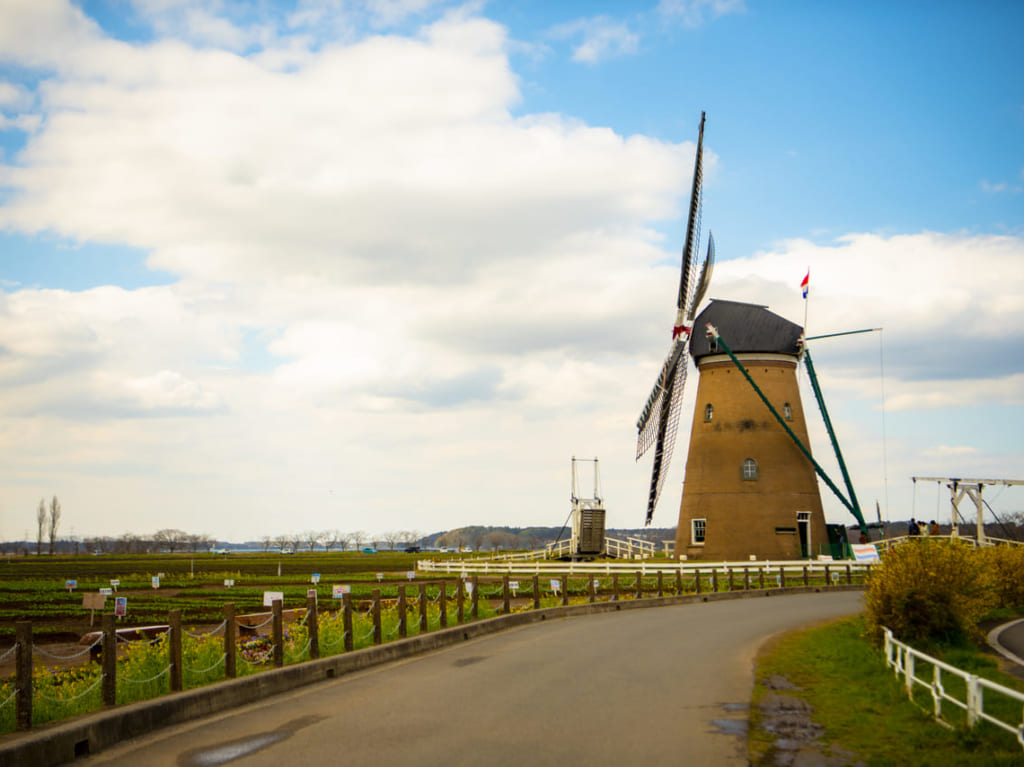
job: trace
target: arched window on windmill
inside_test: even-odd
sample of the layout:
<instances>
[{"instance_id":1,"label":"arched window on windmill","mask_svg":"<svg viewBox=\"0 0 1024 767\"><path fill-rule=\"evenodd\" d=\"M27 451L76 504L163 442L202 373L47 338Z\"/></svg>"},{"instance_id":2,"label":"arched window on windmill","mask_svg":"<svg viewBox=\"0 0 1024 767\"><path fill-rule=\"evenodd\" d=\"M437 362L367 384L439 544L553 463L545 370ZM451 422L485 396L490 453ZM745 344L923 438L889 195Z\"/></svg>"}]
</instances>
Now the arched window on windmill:
<instances>
[{"instance_id":1,"label":"arched window on windmill","mask_svg":"<svg viewBox=\"0 0 1024 767\"><path fill-rule=\"evenodd\" d=\"M784 418L788 421L792 420L792 409L790 403L786 402L783 407Z\"/></svg>"},{"instance_id":2,"label":"arched window on windmill","mask_svg":"<svg viewBox=\"0 0 1024 767\"><path fill-rule=\"evenodd\" d=\"M743 461L742 468L742 475L744 480L756 480L758 477L758 463L752 458L748 458Z\"/></svg>"},{"instance_id":3,"label":"arched window on windmill","mask_svg":"<svg viewBox=\"0 0 1024 767\"><path fill-rule=\"evenodd\" d=\"M704 419L706 423L712 421L714 409L712 404L708 403L704 410Z\"/></svg>"}]
</instances>

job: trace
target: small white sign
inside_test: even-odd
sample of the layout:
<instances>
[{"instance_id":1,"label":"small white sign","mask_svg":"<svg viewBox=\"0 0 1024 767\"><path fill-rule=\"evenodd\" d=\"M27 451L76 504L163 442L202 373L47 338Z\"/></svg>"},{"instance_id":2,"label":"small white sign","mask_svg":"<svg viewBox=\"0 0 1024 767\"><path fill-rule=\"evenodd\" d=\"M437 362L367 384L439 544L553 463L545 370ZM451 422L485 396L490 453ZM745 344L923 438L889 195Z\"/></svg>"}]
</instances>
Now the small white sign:
<instances>
[{"instance_id":1,"label":"small white sign","mask_svg":"<svg viewBox=\"0 0 1024 767\"><path fill-rule=\"evenodd\" d=\"M519 588L519 581L510 581L509 584L510 589L514 597L516 595Z\"/></svg>"},{"instance_id":2,"label":"small white sign","mask_svg":"<svg viewBox=\"0 0 1024 767\"><path fill-rule=\"evenodd\" d=\"M153 589L160 589L160 574L152 577L151 581L151 585Z\"/></svg>"},{"instance_id":3,"label":"small white sign","mask_svg":"<svg viewBox=\"0 0 1024 767\"><path fill-rule=\"evenodd\" d=\"M470 580L465 582L465 587L467 594L471 596L473 592L473 584Z\"/></svg>"},{"instance_id":4,"label":"small white sign","mask_svg":"<svg viewBox=\"0 0 1024 767\"><path fill-rule=\"evenodd\" d=\"M379 582L383 580L384 574L379 572L375 574L378 581Z\"/></svg>"},{"instance_id":5,"label":"small white sign","mask_svg":"<svg viewBox=\"0 0 1024 767\"><path fill-rule=\"evenodd\" d=\"M224 582L224 586L228 588L232 588L235 584L235 580L233 579L225 579Z\"/></svg>"},{"instance_id":6,"label":"small white sign","mask_svg":"<svg viewBox=\"0 0 1024 767\"><path fill-rule=\"evenodd\" d=\"M66 579L65 583L65 587L69 592L77 588L77 579Z\"/></svg>"},{"instance_id":7,"label":"small white sign","mask_svg":"<svg viewBox=\"0 0 1024 767\"><path fill-rule=\"evenodd\" d=\"M818 561L831 562L833 561L833 557L830 555L818 555Z\"/></svg>"},{"instance_id":8,"label":"small white sign","mask_svg":"<svg viewBox=\"0 0 1024 767\"><path fill-rule=\"evenodd\" d=\"M552 591L557 595L560 593L561 583L559 579L551 579L550 584Z\"/></svg>"},{"instance_id":9,"label":"small white sign","mask_svg":"<svg viewBox=\"0 0 1024 767\"><path fill-rule=\"evenodd\" d=\"M321 578L320 573L313 573L311 576L311 582L314 584L319 584Z\"/></svg>"},{"instance_id":10,"label":"small white sign","mask_svg":"<svg viewBox=\"0 0 1024 767\"><path fill-rule=\"evenodd\" d=\"M281 601L283 604L284 598L283 592L271 591L265 591L263 595L263 606L268 607L272 607L274 601Z\"/></svg>"},{"instance_id":11,"label":"small white sign","mask_svg":"<svg viewBox=\"0 0 1024 767\"><path fill-rule=\"evenodd\" d=\"M341 599L345 594L349 594L351 591L351 587L348 585L334 585L332 591L332 597L335 599Z\"/></svg>"},{"instance_id":12,"label":"small white sign","mask_svg":"<svg viewBox=\"0 0 1024 767\"><path fill-rule=\"evenodd\" d=\"M416 575L415 571L408 571L407 574L407 579L411 581L415 579Z\"/></svg>"},{"instance_id":13,"label":"small white sign","mask_svg":"<svg viewBox=\"0 0 1024 767\"><path fill-rule=\"evenodd\" d=\"M99 594L104 595L112 595L113 593L113 589L111 588L104 588L102 586L99 590Z\"/></svg>"},{"instance_id":14,"label":"small white sign","mask_svg":"<svg viewBox=\"0 0 1024 767\"><path fill-rule=\"evenodd\" d=\"M118 579L111 579L110 581L110 585L113 589L117 590L116 589L120 584L120 580Z\"/></svg>"}]
</instances>

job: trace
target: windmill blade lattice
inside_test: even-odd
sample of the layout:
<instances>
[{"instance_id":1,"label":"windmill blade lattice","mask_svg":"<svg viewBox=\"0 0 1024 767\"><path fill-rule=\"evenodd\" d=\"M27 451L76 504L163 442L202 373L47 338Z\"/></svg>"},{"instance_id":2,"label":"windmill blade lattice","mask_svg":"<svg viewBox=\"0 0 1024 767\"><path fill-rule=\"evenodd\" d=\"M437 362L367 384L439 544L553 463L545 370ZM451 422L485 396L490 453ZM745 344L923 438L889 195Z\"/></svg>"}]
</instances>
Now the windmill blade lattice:
<instances>
[{"instance_id":1,"label":"windmill blade lattice","mask_svg":"<svg viewBox=\"0 0 1024 767\"><path fill-rule=\"evenodd\" d=\"M692 277L693 252L699 249L702 193L702 152L704 117L702 112L696 155L686 237L683 252L672 347L638 421L637 461L651 448L655 447L645 523L650 526L668 471L674 448L688 368L688 349L693 318L698 304L706 292L714 255L713 240L709 238L709 250L698 281L699 288Z\"/></svg>"}]
</instances>

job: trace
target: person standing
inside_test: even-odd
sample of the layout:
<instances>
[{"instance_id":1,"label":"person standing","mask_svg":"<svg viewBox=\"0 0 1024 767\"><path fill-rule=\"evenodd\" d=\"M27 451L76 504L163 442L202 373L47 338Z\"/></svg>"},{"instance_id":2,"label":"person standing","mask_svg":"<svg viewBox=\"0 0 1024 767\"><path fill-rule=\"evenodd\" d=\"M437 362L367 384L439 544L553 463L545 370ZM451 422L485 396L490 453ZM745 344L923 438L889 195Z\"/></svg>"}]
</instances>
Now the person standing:
<instances>
[{"instance_id":1,"label":"person standing","mask_svg":"<svg viewBox=\"0 0 1024 767\"><path fill-rule=\"evenodd\" d=\"M908 527L907 536L918 536L920 531L918 525L917 521L912 517L909 522Z\"/></svg>"}]
</instances>

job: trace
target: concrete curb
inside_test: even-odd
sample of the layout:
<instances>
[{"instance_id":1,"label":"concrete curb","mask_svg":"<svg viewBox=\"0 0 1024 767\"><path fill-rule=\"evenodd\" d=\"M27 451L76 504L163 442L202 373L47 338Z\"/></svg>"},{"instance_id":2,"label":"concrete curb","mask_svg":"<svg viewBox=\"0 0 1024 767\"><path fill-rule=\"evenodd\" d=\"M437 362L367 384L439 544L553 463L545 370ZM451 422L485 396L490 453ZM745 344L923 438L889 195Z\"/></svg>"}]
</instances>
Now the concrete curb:
<instances>
[{"instance_id":1,"label":"concrete curb","mask_svg":"<svg viewBox=\"0 0 1024 767\"><path fill-rule=\"evenodd\" d=\"M95 754L121 742L165 727L195 720L274 695L371 667L420 654L501 631L553 619L583 616L625 610L738 599L831 591L863 590L863 585L842 585L823 587L808 586L635 599L532 610L464 624L352 652L263 672L141 702L110 708L22 733L11 733L0 738L0 765L32 765L36 767L65 764L79 757Z\"/></svg>"}]
</instances>

